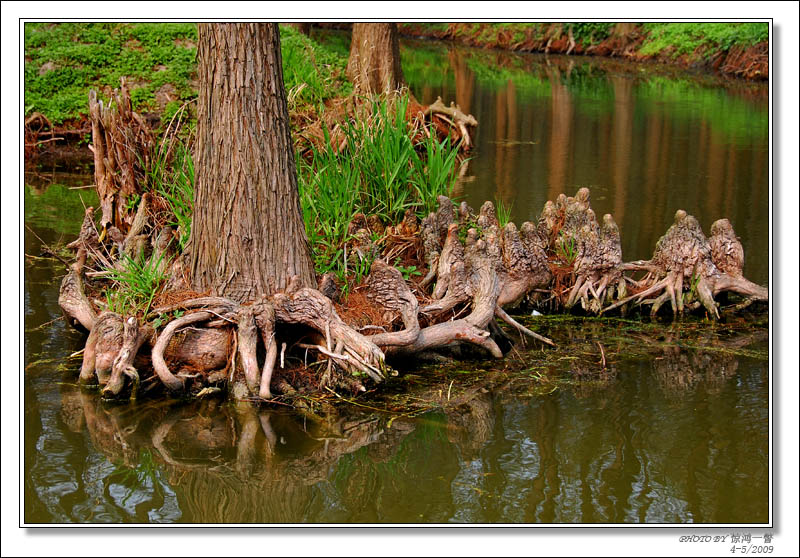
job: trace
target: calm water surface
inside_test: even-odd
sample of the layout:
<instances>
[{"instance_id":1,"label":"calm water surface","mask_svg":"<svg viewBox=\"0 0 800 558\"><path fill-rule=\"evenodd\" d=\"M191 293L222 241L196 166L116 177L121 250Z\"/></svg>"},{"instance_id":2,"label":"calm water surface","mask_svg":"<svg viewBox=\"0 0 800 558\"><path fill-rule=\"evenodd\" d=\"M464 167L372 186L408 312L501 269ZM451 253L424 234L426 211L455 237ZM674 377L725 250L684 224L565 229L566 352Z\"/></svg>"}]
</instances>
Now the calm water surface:
<instances>
[{"instance_id":1,"label":"calm water surface","mask_svg":"<svg viewBox=\"0 0 800 558\"><path fill-rule=\"evenodd\" d=\"M58 286L64 271L57 261L28 257L25 262L25 364L24 379L25 521L34 523L103 522L301 522L760 523L769 521L769 373L766 323L756 328L688 322L683 325L539 319L536 326L559 343L558 351L530 348L499 363L463 362L447 368L413 369L359 404L418 410L383 414L353 404L320 419L213 400L189 403L166 401L111 404L75 387L80 361L68 356L83 347L84 337L59 320ZM639 67L588 60L478 52L437 45L404 44L404 73L421 102L452 98L479 120L475 151L458 189L474 206L494 197L512 204L515 221L536 218L545 200L589 185L596 213L611 212L620 226L625 259L648 258L679 207L695 215L706 230L717 217L730 218L746 250L745 274L765 285L769 276L768 108L766 87L702 83L686 76L655 76ZM90 176L60 172L26 177L25 220L46 243L72 239L79 228L84 206L97 202L91 190L68 189L90 183ZM25 254L38 257L40 241L26 232ZM608 359L604 370L598 341Z\"/></svg>"}]
</instances>

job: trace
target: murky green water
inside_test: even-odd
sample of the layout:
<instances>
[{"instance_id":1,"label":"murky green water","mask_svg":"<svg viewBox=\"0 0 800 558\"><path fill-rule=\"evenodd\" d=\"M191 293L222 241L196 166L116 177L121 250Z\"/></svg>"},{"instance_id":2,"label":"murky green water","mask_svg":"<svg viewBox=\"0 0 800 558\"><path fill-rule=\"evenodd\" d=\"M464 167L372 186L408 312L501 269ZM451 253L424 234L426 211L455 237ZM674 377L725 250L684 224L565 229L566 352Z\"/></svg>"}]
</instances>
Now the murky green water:
<instances>
[{"instance_id":1,"label":"murky green water","mask_svg":"<svg viewBox=\"0 0 800 558\"><path fill-rule=\"evenodd\" d=\"M317 418L219 401L110 404L75 387L80 360L68 356L83 347L84 338L59 320L58 287L64 266L51 259L26 258L24 407L25 521L30 523L111 522L534 523L766 523L769 519L769 376L767 324L643 323L621 320L587 321L538 318L535 326L559 342L559 350L528 348L498 363L474 362L412 370L370 396L339 406L339 412ZM402 61L411 88L422 102L454 99L480 121L473 157L459 188L474 205L496 197L512 204L515 221L536 217L545 200L590 185L596 212L612 212L621 228L625 259L647 258L679 207L695 214L706 229L718 217L729 216L746 249L746 275L766 284L769 267L767 96L762 87L724 89L681 76L652 78L638 67L589 61L452 50L440 45L424 45ZM68 189L91 181L83 174L47 173L26 178L25 221L47 243L71 238L79 229L83 205L95 203L91 190ZM41 242L26 231L25 253L37 257Z\"/></svg>"}]
</instances>

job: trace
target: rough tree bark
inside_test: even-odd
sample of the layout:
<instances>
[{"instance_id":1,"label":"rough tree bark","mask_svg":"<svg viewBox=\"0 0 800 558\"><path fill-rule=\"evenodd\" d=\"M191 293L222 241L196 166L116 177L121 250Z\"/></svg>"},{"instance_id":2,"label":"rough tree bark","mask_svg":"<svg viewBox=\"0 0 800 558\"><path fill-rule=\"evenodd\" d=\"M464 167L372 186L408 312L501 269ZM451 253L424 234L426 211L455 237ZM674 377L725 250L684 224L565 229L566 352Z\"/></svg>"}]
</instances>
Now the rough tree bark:
<instances>
[{"instance_id":1,"label":"rough tree bark","mask_svg":"<svg viewBox=\"0 0 800 558\"><path fill-rule=\"evenodd\" d=\"M297 275L302 286L316 285L300 207L295 163L282 72L278 25L270 24L200 24L198 28L198 68L199 82L195 204L191 236L191 272L193 287L199 291L209 291L241 302L284 289L292 276Z\"/></svg>"},{"instance_id":2,"label":"rough tree bark","mask_svg":"<svg viewBox=\"0 0 800 558\"><path fill-rule=\"evenodd\" d=\"M361 95L382 94L390 94L403 88L405 85L400 62L397 23L353 23L350 53L345 75L354 83L354 92Z\"/></svg>"}]
</instances>

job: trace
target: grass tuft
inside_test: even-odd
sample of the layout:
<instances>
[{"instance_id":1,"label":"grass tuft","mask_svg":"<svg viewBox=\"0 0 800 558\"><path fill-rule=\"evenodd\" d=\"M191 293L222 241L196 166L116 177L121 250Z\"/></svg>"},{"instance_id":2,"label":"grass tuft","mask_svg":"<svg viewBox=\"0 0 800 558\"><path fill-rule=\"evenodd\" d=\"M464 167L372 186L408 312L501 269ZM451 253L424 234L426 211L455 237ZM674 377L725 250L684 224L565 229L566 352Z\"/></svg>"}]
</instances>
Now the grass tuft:
<instances>
[{"instance_id":1,"label":"grass tuft","mask_svg":"<svg viewBox=\"0 0 800 558\"><path fill-rule=\"evenodd\" d=\"M438 195L451 195L455 182L458 147L449 140L439 141L433 129L416 149L412 138L417 132L409 127L405 117L408 97L400 97L392 106L386 101L374 102L369 113L344 125L344 148L340 151L334 147L328 130L324 131L323 147L312 147L309 161L297 156L301 203L308 237L310 241L317 273L334 272L344 285L348 280L356 284L368 272L371 259L347 252L347 245L352 239L348 232L350 223L355 215L377 216L384 224L397 224L409 208L422 217L438 207ZM373 238L379 246L381 238Z\"/></svg>"},{"instance_id":2,"label":"grass tuft","mask_svg":"<svg viewBox=\"0 0 800 558\"><path fill-rule=\"evenodd\" d=\"M146 316L150 309L153 299L167 277L160 270L163 256L153 257L144 262L141 253L138 258L133 258L126 254L122 254L119 267L109 268L107 277L113 281L112 286L104 291L108 310L123 315L134 315L140 312Z\"/></svg>"}]
</instances>

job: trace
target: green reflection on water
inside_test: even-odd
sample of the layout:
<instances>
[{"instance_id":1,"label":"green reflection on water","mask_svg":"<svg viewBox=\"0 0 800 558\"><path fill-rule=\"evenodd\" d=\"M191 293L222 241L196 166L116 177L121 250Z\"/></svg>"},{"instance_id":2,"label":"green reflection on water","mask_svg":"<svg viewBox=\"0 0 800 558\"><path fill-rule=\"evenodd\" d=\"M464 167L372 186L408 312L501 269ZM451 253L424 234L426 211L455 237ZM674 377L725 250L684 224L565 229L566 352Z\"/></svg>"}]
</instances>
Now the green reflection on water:
<instances>
[{"instance_id":1,"label":"green reflection on water","mask_svg":"<svg viewBox=\"0 0 800 558\"><path fill-rule=\"evenodd\" d=\"M75 187L62 184L51 184L42 190L38 187L26 184L24 190L25 221L28 225L48 229L55 232L64 234L77 233L83 220L85 208L90 206L97 207L98 197L95 188L83 189L69 189ZM90 181L82 184L90 183L92 177L88 176L84 179Z\"/></svg>"}]
</instances>

